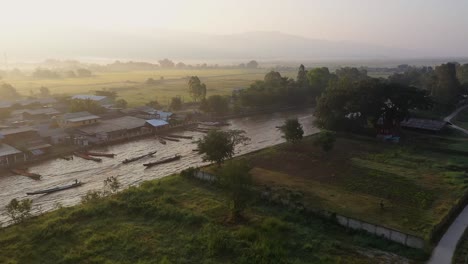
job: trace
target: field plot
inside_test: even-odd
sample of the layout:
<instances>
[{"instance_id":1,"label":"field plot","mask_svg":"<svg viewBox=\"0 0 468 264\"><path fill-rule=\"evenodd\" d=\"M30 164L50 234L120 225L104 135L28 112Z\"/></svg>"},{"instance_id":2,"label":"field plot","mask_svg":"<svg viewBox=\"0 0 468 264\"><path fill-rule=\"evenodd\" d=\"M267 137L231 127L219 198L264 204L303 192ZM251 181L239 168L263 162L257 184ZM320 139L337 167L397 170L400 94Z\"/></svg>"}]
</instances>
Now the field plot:
<instances>
[{"instance_id":1,"label":"field plot","mask_svg":"<svg viewBox=\"0 0 468 264\"><path fill-rule=\"evenodd\" d=\"M403 231L410 234L428 238L433 229L467 191L468 175L465 171L468 157L462 155L433 152L412 147L403 147L377 142L371 139L352 136L339 137L332 152L325 153L318 147L313 145L313 136L304 139L301 144L285 144L270 148L247 156L254 168L253 173L257 184L272 187L278 190L285 189L299 194L306 206L325 210Z\"/></svg>"},{"instance_id":2,"label":"field plot","mask_svg":"<svg viewBox=\"0 0 468 264\"><path fill-rule=\"evenodd\" d=\"M94 73L94 77L84 78L32 79L34 78L12 79L5 79L4 81L11 84L23 95L28 95L32 92L38 92L41 86L48 87L53 94L63 94L92 93L97 90L106 89L116 91L120 97L128 101L131 106L142 104L155 99L166 105L173 96L180 96L186 101L190 101L187 83L189 77L195 75L200 77L201 81L207 84L208 91L208 95L218 94L225 95L231 94L233 88L246 88L255 80L262 80L268 69L246 70L238 69L176 70L160 70L154 71L110 72L102 72ZM156 80L157 84L145 84L146 80L150 78ZM165 80L159 80L162 76Z\"/></svg>"}]
</instances>

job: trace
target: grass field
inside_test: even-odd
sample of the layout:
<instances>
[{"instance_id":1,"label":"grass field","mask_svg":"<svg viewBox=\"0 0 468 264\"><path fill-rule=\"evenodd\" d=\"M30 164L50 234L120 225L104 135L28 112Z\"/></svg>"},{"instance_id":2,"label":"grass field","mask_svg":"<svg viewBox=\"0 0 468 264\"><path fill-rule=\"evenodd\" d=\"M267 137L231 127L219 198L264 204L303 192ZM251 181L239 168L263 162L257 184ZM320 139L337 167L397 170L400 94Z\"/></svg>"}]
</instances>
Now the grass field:
<instances>
[{"instance_id":1,"label":"grass field","mask_svg":"<svg viewBox=\"0 0 468 264\"><path fill-rule=\"evenodd\" d=\"M208 89L207 94L219 94L226 95L230 94L234 88L248 87L255 80L263 80L264 76L268 70L264 69L251 70L235 69L184 70L161 70L155 71L112 72L106 73L94 73L95 76L87 78L78 78L40 79L27 78L19 79L4 79L4 81L11 84L23 95L29 95L31 91L37 93L41 86L48 87L53 94L64 94L68 95L80 93L92 93L97 90L106 89L116 91L120 97L126 99L131 106L143 104L151 100L156 100L166 105L173 96L181 96L186 102L191 100L188 93L187 77L192 76L199 76L202 82L206 83ZM146 85L145 82L149 77L159 81L160 77L164 77L164 81L160 84L152 85ZM281 73L284 74L294 76L294 73Z\"/></svg>"},{"instance_id":2,"label":"grass field","mask_svg":"<svg viewBox=\"0 0 468 264\"><path fill-rule=\"evenodd\" d=\"M413 146L403 147L378 142L372 139L353 136L339 137L333 150L328 153L313 145L313 136L304 139L300 145L285 144L270 148L247 156L253 167L253 171L257 184L269 186L279 190L285 188L294 193L300 193L301 201L309 207L326 210L373 223L382 225L426 238L430 236L433 227L440 221L467 190L468 175L465 171L468 156L427 151ZM382 200L384 209L379 206Z\"/></svg>"},{"instance_id":3,"label":"grass field","mask_svg":"<svg viewBox=\"0 0 468 264\"><path fill-rule=\"evenodd\" d=\"M64 208L0 230L0 263L185 263L361 263L401 263L401 257L387 252L394 252L419 261L427 256L424 252L410 249L365 234L348 231L340 226L327 221L267 205L259 201L247 209L244 220L237 224L227 221L229 212L221 190L216 186L177 176L171 176L158 181L145 182L141 187L134 187L112 196L69 208Z\"/></svg>"}]
</instances>

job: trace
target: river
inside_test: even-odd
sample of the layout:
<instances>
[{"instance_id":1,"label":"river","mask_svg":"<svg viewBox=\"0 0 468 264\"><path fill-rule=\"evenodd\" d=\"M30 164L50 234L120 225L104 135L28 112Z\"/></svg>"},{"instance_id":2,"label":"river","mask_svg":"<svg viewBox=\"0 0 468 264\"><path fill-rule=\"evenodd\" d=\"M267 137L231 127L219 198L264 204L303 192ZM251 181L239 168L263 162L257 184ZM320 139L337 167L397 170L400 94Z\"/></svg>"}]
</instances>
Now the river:
<instances>
[{"instance_id":1,"label":"river","mask_svg":"<svg viewBox=\"0 0 468 264\"><path fill-rule=\"evenodd\" d=\"M192 142L202 137L204 133L184 131L176 134L194 136L193 140L182 139L178 142L167 141L166 145L161 144L153 138L148 138L101 148L95 149L96 152L105 152L117 154L115 158L103 158L102 162L87 161L77 157L70 161L59 159L46 161L30 167L29 171L43 175L41 180L37 181L23 176L9 175L0 175L0 223L5 224L9 221L4 208L13 198L22 199L29 198L33 200L33 214L54 210L59 206L70 206L80 203L81 197L91 190L101 190L105 179L111 176L117 177L123 188L138 185L143 181L160 178L180 171L189 167L205 165L198 153L193 151L197 146ZM284 142L281 134L276 127L282 124L286 118L297 117L303 126L305 135L309 135L319 131L313 125L313 108L253 116L228 120L230 125L222 129L243 129L251 140L247 145L238 146L236 155L240 155ZM70 184L76 179L85 183L80 187L50 194L44 195L27 196L25 192L40 190ZM154 161L177 154L182 155L182 159L178 161L161 165L146 169L142 164L149 161ZM145 154L152 151L157 151L153 158L148 157L130 164L121 164L124 159Z\"/></svg>"}]
</instances>

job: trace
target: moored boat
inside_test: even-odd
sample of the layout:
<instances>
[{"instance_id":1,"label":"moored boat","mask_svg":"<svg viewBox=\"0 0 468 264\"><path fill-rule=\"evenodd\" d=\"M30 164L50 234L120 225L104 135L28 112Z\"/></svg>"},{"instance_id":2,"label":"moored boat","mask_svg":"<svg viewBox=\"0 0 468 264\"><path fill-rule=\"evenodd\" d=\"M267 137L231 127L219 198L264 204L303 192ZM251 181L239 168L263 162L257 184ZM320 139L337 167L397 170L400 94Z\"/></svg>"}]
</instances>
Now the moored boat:
<instances>
[{"instance_id":1,"label":"moored boat","mask_svg":"<svg viewBox=\"0 0 468 264\"><path fill-rule=\"evenodd\" d=\"M114 158L116 154L105 153L91 152L86 152L85 155L99 157L103 157Z\"/></svg>"},{"instance_id":2,"label":"moored boat","mask_svg":"<svg viewBox=\"0 0 468 264\"><path fill-rule=\"evenodd\" d=\"M43 194L47 194L60 191L69 189L81 186L83 183L79 181L76 180L75 183L68 185L56 187L48 189L31 192L28 192L25 194L30 195Z\"/></svg>"},{"instance_id":3,"label":"moored boat","mask_svg":"<svg viewBox=\"0 0 468 264\"><path fill-rule=\"evenodd\" d=\"M11 172L17 175L20 175L29 177L33 179L38 180L41 178L41 175L39 174L29 172L25 169L11 169Z\"/></svg>"},{"instance_id":4,"label":"moored boat","mask_svg":"<svg viewBox=\"0 0 468 264\"><path fill-rule=\"evenodd\" d=\"M166 137L173 138L188 139L193 139L193 136L189 136L175 135L166 135Z\"/></svg>"},{"instance_id":5,"label":"moored boat","mask_svg":"<svg viewBox=\"0 0 468 264\"><path fill-rule=\"evenodd\" d=\"M147 157L153 156L157 151L152 151L154 152L151 152L147 154L143 155L128 159L126 159L121 163L125 164L139 160L144 158Z\"/></svg>"},{"instance_id":6,"label":"moored boat","mask_svg":"<svg viewBox=\"0 0 468 264\"><path fill-rule=\"evenodd\" d=\"M92 157L90 156L82 153L76 152L74 152L74 155L81 158L88 160L96 161L97 162L101 162L102 160L103 159Z\"/></svg>"},{"instance_id":7,"label":"moored boat","mask_svg":"<svg viewBox=\"0 0 468 264\"><path fill-rule=\"evenodd\" d=\"M154 162L143 164L146 167L150 167L155 166L161 164L162 164L171 162L182 159L180 155L174 155L176 156L164 159Z\"/></svg>"},{"instance_id":8,"label":"moored boat","mask_svg":"<svg viewBox=\"0 0 468 264\"><path fill-rule=\"evenodd\" d=\"M177 142L181 141L180 140L175 138L165 137L159 137L162 138L164 140L172 141Z\"/></svg>"}]
</instances>

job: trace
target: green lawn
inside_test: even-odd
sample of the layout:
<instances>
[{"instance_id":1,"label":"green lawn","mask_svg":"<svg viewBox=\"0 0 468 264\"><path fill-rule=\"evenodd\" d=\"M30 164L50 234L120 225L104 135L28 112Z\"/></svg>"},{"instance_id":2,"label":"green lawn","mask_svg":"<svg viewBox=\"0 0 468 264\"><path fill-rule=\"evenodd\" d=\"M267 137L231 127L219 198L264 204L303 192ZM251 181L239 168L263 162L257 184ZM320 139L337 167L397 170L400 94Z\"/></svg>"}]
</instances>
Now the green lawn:
<instances>
[{"instance_id":1,"label":"green lawn","mask_svg":"<svg viewBox=\"0 0 468 264\"><path fill-rule=\"evenodd\" d=\"M248 87L255 80L263 80L264 76L268 70L264 69L249 70L245 69L212 69L202 70L198 69L188 70L179 70L179 69L167 70L161 69L156 71L107 72L96 72L93 77L85 78L33 79L34 78L11 79L5 78L4 81L13 85L22 95L28 95L32 92L36 94L41 86L48 87L53 94L63 94L92 93L96 90L107 89L116 91L120 97L126 99L131 106L140 105L149 101L157 99L160 103L167 104L172 97L177 96L181 96L186 102L191 100L188 93L187 77L195 75L200 77L201 81L206 83L208 91L208 95L213 94L229 95L234 88ZM164 77L164 81L160 84L152 85L146 85L145 82L149 77L159 81L160 77ZM295 73L285 72L281 73L287 76L294 76Z\"/></svg>"},{"instance_id":2,"label":"green lawn","mask_svg":"<svg viewBox=\"0 0 468 264\"><path fill-rule=\"evenodd\" d=\"M370 138L363 138L355 136L342 136L338 138L333 150L328 153L313 145L313 136L304 139L300 144L284 144L247 155L247 159L252 163L255 179L259 185L265 185L278 190L286 189L290 192L301 194L301 202L312 208L323 209L377 224L383 225L428 239L432 230L467 191L468 175L464 170L468 161L468 156L427 150L415 144L400 143L408 147L377 142ZM384 209L379 208L381 200L384 204Z\"/></svg>"},{"instance_id":3,"label":"green lawn","mask_svg":"<svg viewBox=\"0 0 468 264\"><path fill-rule=\"evenodd\" d=\"M342 227L316 217L275 207L258 201L246 210L244 220L236 224L229 221L227 203L220 189L216 186L178 176L171 176L158 181L145 182L141 187L134 187L113 196L72 207L58 210L0 230L0 263L188 263L376 263L386 261L401 261L401 257L380 251L379 249L400 254L413 259L421 260L428 256L424 252L405 248L399 245L360 233L347 231Z\"/></svg>"}]
</instances>

